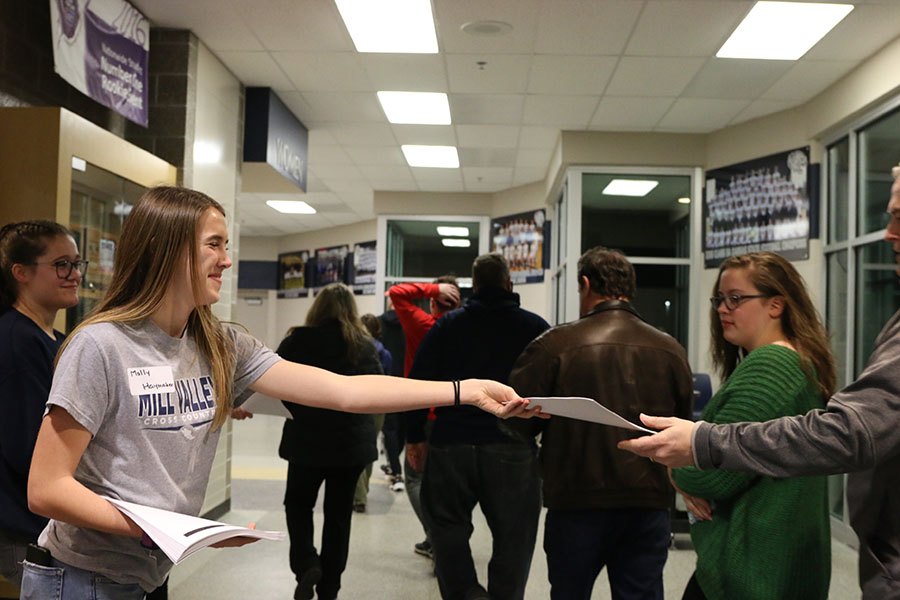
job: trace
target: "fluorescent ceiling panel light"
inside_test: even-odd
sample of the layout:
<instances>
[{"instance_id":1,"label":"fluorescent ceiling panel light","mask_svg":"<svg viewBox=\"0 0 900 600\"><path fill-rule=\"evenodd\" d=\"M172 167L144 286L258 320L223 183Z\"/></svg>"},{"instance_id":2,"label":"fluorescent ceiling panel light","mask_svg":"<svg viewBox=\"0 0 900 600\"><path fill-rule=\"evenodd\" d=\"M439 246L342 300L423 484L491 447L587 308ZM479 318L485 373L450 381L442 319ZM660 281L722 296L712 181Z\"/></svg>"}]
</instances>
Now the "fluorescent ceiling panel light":
<instances>
[{"instance_id":1,"label":"fluorescent ceiling panel light","mask_svg":"<svg viewBox=\"0 0 900 600\"><path fill-rule=\"evenodd\" d=\"M442 238L442 244L446 247L462 247L467 248L471 246L471 242L469 239L455 238Z\"/></svg>"},{"instance_id":2,"label":"fluorescent ceiling panel light","mask_svg":"<svg viewBox=\"0 0 900 600\"><path fill-rule=\"evenodd\" d=\"M448 100L446 93L421 92L382 91L378 91L377 95L389 122L397 124L416 124L451 125L451 120Z\"/></svg>"},{"instance_id":3,"label":"fluorescent ceiling panel light","mask_svg":"<svg viewBox=\"0 0 900 600\"><path fill-rule=\"evenodd\" d=\"M636 180L614 179L602 190L602 195L621 196L628 196L641 197L646 195L658 185L658 181L648 180Z\"/></svg>"},{"instance_id":4,"label":"fluorescent ceiling panel light","mask_svg":"<svg viewBox=\"0 0 900 600\"><path fill-rule=\"evenodd\" d=\"M690 197L682 197L678 198L677 202L681 204L688 204L692 203Z\"/></svg>"},{"instance_id":5,"label":"fluorescent ceiling panel light","mask_svg":"<svg viewBox=\"0 0 900 600\"><path fill-rule=\"evenodd\" d=\"M316 210L305 202L301 201L270 200L265 203L272 208L282 213L297 214L315 214Z\"/></svg>"},{"instance_id":6,"label":"fluorescent ceiling panel light","mask_svg":"<svg viewBox=\"0 0 900 600\"><path fill-rule=\"evenodd\" d=\"M393 53L438 53L438 46L430 0L382 0L377 2L370 0L336 0L337 7L358 52Z\"/></svg>"},{"instance_id":7,"label":"fluorescent ceiling panel light","mask_svg":"<svg viewBox=\"0 0 900 600\"><path fill-rule=\"evenodd\" d=\"M402 145L401 148L408 163L412 167L455 168L459 168L459 161L456 147L450 146L416 145Z\"/></svg>"},{"instance_id":8,"label":"fluorescent ceiling panel light","mask_svg":"<svg viewBox=\"0 0 900 600\"><path fill-rule=\"evenodd\" d=\"M839 23L854 7L848 4L759 1L751 10L716 54L720 58L764 59L775 60L797 60Z\"/></svg>"},{"instance_id":9,"label":"fluorescent ceiling panel light","mask_svg":"<svg viewBox=\"0 0 900 600\"><path fill-rule=\"evenodd\" d=\"M441 236L445 236L468 237L469 233L469 229L466 227L440 226L436 226L437 233Z\"/></svg>"}]
</instances>

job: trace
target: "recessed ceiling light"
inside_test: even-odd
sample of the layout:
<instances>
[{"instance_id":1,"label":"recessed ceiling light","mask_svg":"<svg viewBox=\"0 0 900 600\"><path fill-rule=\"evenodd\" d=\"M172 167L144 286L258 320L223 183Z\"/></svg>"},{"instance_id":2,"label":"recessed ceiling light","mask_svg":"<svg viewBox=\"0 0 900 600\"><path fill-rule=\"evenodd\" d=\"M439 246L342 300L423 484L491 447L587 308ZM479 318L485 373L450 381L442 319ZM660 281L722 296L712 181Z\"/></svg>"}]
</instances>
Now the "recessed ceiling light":
<instances>
[{"instance_id":1,"label":"recessed ceiling light","mask_svg":"<svg viewBox=\"0 0 900 600\"><path fill-rule=\"evenodd\" d=\"M658 185L658 181L648 180L636 180L614 179L602 190L602 195L621 196L628 196L641 197L646 195Z\"/></svg>"},{"instance_id":2,"label":"recessed ceiling light","mask_svg":"<svg viewBox=\"0 0 900 600\"><path fill-rule=\"evenodd\" d=\"M456 147L450 146L420 145L402 145L401 148L410 167L459 168L459 161Z\"/></svg>"},{"instance_id":3,"label":"recessed ceiling light","mask_svg":"<svg viewBox=\"0 0 900 600\"><path fill-rule=\"evenodd\" d=\"M447 236L468 237L469 233L469 229L466 227L440 226L437 226L436 229L438 234L442 236Z\"/></svg>"},{"instance_id":4,"label":"recessed ceiling light","mask_svg":"<svg viewBox=\"0 0 900 600\"><path fill-rule=\"evenodd\" d=\"M474 36L481 36L488 37L504 35L512 31L513 27L509 23L493 20L479 20L465 23L459 28L465 33Z\"/></svg>"},{"instance_id":5,"label":"recessed ceiling light","mask_svg":"<svg viewBox=\"0 0 900 600\"><path fill-rule=\"evenodd\" d=\"M438 46L430 0L391 0L375 2L371 0L336 0L337 7L358 52L399 53L438 53Z\"/></svg>"},{"instance_id":6,"label":"recessed ceiling light","mask_svg":"<svg viewBox=\"0 0 900 600\"><path fill-rule=\"evenodd\" d=\"M282 213L297 214L315 214L316 210L305 202L301 201L270 200L265 203L272 208Z\"/></svg>"},{"instance_id":7,"label":"recessed ceiling light","mask_svg":"<svg viewBox=\"0 0 900 600\"><path fill-rule=\"evenodd\" d=\"M467 248L471 246L471 242L469 239L459 238L442 238L442 244L446 247L463 247Z\"/></svg>"},{"instance_id":8,"label":"recessed ceiling light","mask_svg":"<svg viewBox=\"0 0 900 600\"><path fill-rule=\"evenodd\" d=\"M801 57L843 19L854 7L848 4L758 1L716 54L720 58L764 59L775 60L796 60Z\"/></svg>"},{"instance_id":9,"label":"recessed ceiling light","mask_svg":"<svg viewBox=\"0 0 900 600\"><path fill-rule=\"evenodd\" d=\"M378 91L377 95L389 122L399 124L418 124L451 125L451 118L448 100L446 93L421 92L382 91Z\"/></svg>"},{"instance_id":10,"label":"recessed ceiling light","mask_svg":"<svg viewBox=\"0 0 900 600\"><path fill-rule=\"evenodd\" d=\"M691 202L691 198L689 197L681 197L677 199L677 202L681 204L690 204Z\"/></svg>"}]
</instances>

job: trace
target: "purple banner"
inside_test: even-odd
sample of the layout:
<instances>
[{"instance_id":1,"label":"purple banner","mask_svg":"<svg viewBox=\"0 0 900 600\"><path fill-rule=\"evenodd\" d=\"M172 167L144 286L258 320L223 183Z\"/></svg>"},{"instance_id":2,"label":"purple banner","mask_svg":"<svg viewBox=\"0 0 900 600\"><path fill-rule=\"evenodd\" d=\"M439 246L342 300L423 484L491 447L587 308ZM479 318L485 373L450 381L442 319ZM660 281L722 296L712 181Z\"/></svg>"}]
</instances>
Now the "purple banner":
<instances>
[{"instance_id":1,"label":"purple banner","mask_svg":"<svg viewBox=\"0 0 900 600\"><path fill-rule=\"evenodd\" d=\"M146 127L148 123L148 89L149 21L130 4L122 0L50 0L54 43L54 60L56 72L72 85L90 97L138 124Z\"/></svg>"}]
</instances>

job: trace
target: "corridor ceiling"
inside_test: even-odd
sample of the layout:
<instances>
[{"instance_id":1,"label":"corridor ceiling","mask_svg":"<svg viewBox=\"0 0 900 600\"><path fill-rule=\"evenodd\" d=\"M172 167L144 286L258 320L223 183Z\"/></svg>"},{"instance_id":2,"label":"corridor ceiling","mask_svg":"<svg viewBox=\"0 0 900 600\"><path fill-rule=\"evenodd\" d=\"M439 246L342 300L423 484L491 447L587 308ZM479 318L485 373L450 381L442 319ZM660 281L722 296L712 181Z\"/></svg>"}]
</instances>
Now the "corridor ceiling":
<instances>
[{"instance_id":1,"label":"corridor ceiling","mask_svg":"<svg viewBox=\"0 0 900 600\"><path fill-rule=\"evenodd\" d=\"M319 211L316 215L281 215L263 204L274 195L242 194L238 202L242 235L282 235L372 219L374 191L493 192L544 179L559 130L706 133L806 103L900 34L900 0L842 0L856 8L799 61L717 59L715 53L755 3L747 0L432 0L439 54L358 54L332 0L130 0L157 26L192 30L245 86L270 86L309 129L309 193L276 198L305 200ZM376 96L378 90L447 92L453 125L393 125L387 121ZM400 144L434 144L458 146L460 169L410 168L400 149ZM504 36L474 36L461 31L461 25L478 20L506 21L513 29Z\"/></svg>"}]
</instances>

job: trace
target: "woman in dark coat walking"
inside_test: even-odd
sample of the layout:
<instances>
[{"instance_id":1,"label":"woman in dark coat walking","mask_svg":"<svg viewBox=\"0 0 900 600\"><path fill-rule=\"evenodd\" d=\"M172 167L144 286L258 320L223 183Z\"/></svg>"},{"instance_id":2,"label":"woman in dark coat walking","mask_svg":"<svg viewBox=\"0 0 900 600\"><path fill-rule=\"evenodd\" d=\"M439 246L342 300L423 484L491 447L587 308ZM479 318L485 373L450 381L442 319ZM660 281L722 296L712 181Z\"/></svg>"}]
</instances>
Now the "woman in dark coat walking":
<instances>
[{"instance_id":1,"label":"woman in dark coat walking","mask_svg":"<svg viewBox=\"0 0 900 600\"><path fill-rule=\"evenodd\" d=\"M285 501L285 506L290 543L290 566L298 581L294 596L298 600L312 599L314 588L320 600L336 599L348 555L353 497L357 481L364 467L377 458L376 433L372 415L347 413L284 402L294 418L285 421L279 452L280 456L289 461ZM360 321L353 293L345 284L335 283L321 289L307 315L305 326L293 328L276 351L284 359L326 369L339 374L350 375L382 373L382 368L372 339ZM320 551L317 555L313 539L313 512L320 486L325 482L324 521Z\"/></svg>"}]
</instances>

